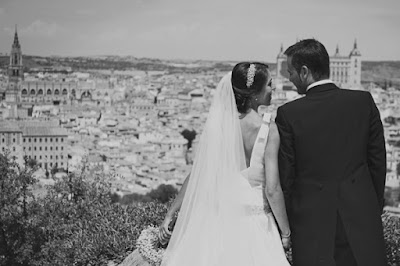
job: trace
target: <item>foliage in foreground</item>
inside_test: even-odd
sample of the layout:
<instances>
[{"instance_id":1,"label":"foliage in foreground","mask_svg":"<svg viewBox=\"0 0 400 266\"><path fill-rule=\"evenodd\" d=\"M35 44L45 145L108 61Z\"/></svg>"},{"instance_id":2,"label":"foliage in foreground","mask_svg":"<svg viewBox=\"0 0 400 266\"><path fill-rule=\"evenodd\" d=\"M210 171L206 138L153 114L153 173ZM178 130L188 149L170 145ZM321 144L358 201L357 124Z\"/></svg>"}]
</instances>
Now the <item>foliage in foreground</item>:
<instances>
[{"instance_id":1,"label":"foliage in foreground","mask_svg":"<svg viewBox=\"0 0 400 266\"><path fill-rule=\"evenodd\" d=\"M48 188L48 194L43 198L37 199L33 197L29 187L36 181L31 177L35 167L28 164L25 168L18 167L12 160L0 155L0 265L24 265L28 266L49 265L107 265L108 261L120 262L131 252L135 249L136 240L143 229L152 224L156 226L161 223L168 208L168 204L145 202L125 206L121 204L112 203L110 196L110 185L103 176L99 175L89 178L83 170L78 173L71 173ZM400 218L384 214L383 219L385 230L386 247L390 266L400 265Z\"/></svg>"},{"instance_id":2,"label":"foliage in foreground","mask_svg":"<svg viewBox=\"0 0 400 266\"><path fill-rule=\"evenodd\" d=\"M112 194L111 197L113 203L119 203L125 205L136 204L134 203L141 202L155 202L166 203L168 202L177 195L178 191L175 187L171 185L162 184L157 187L157 188L152 190L146 194L143 195L141 194L134 193L125 195L122 197L116 194Z\"/></svg>"},{"instance_id":3,"label":"foliage in foreground","mask_svg":"<svg viewBox=\"0 0 400 266\"><path fill-rule=\"evenodd\" d=\"M387 213L382 214L382 219L384 227L384 233L386 248L386 252L388 260L388 266L395 266L400 265L400 217L394 216Z\"/></svg>"},{"instance_id":4,"label":"foliage in foreground","mask_svg":"<svg viewBox=\"0 0 400 266\"><path fill-rule=\"evenodd\" d=\"M43 198L34 199L30 187L35 181L32 177L33 169L28 167L20 168L11 160L0 154L0 265L106 265L110 261L120 262L135 248L135 242L143 228L150 224L159 225L168 209L166 204L151 202L125 206L112 203L110 197L110 185L103 176L87 177L83 169L80 173L71 173L66 177L56 182L54 186L48 187L47 195Z\"/></svg>"}]
</instances>

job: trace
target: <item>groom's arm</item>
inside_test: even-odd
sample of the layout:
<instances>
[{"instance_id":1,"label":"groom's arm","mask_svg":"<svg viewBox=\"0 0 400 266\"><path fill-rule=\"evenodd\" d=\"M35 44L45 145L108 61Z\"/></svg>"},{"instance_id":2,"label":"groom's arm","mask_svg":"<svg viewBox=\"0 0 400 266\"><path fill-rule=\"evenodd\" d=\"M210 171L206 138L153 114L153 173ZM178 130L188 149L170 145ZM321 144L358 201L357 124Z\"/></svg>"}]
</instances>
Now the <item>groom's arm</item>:
<instances>
[{"instance_id":1,"label":"groom's arm","mask_svg":"<svg viewBox=\"0 0 400 266\"><path fill-rule=\"evenodd\" d=\"M368 143L367 154L367 161L369 169L380 206L383 208L384 200L384 192L386 177L386 170L387 166L386 161L386 152L383 128L379 112L373 99L369 92L370 113L370 126Z\"/></svg>"},{"instance_id":2,"label":"groom's arm","mask_svg":"<svg viewBox=\"0 0 400 266\"><path fill-rule=\"evenodd\" d=\"M280 145L278 158L279 166L279 172L281 183L282 188L285 198L287 207L290 207L291 188L294 180L295 170L295 159L294 142L294 138L293 133L287 121L283 110L280 106L277 111L277 116L275 120L276 124L277 124L280 136Z\"/></svg>"}]
</instances>

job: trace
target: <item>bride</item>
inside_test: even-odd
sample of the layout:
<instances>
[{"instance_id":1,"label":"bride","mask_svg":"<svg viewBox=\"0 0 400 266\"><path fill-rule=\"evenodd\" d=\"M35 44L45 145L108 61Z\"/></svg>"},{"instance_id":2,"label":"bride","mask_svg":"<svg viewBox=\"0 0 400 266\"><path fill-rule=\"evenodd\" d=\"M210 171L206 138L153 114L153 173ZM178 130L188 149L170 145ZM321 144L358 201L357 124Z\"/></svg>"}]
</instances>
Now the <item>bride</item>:
<instances>
[{"instance_id":1,"label":"bride","mask_svg":"<svg viewBox=\"0 0 400 266\"><path fill-rule=\"evenodd\" d=\"M169 242L161 266L215 266L256 266L267 265L278 266L289 265L283 249L289 247L290 232L283 195L279 180L278 163L279 134L275 123L270 120L271 115L267 113L261 117L256 111L260 105L269 105L271 98L271 75L266 64L242 62L236 65L230 73L224 76L218 85L203 132L201 136L192 170L167 214L160 228L159 238L161 242ZM169 227L174 213L179 210L179 214L172 233Z\"/></svg>"}]
</instances>

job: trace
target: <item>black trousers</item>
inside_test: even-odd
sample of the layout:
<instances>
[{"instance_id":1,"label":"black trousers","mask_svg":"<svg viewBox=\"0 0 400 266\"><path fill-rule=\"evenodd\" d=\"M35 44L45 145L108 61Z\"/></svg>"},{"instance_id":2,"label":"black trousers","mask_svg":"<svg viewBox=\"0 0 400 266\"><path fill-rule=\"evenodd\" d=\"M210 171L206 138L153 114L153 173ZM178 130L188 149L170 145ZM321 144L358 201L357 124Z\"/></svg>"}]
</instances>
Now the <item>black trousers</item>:
<instances>
[{"instance_id":1,"label":"black trousers","mask_svg":"<svg viewBox=\"0 0 400 266\"><path fill-rule=\"evenodd\" d=\"M341 218L338 212L337 217L336 234L335 238L334 259L336 266L357 266L357 263L350 246L349 242L348 242L344 226Z\"/></svg>"}]
</instances>

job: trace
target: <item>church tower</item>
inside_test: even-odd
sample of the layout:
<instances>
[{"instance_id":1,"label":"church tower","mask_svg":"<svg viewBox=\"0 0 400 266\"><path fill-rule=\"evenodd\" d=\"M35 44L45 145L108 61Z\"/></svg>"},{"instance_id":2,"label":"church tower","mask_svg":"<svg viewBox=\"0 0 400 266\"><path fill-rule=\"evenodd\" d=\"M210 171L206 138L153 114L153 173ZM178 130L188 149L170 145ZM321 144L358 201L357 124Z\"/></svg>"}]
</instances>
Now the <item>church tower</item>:
<instances>
[{"instance_id":1,"label":"church tower","mask_svg":"<svg viewBox=\"0 0 400 266\"><path fill-rule=\"evenodd\" d=\"M20 83L23 79L23 72L22 55L21 46L18 38L17 29L16 27L14 38L10 55L10 64L8 70L8 84L6 92L6 103L18 103L19 97L19 89Z\"/></svg>"},{"instance_id":2,"label":"church tower","mask_svg":"<svg viewBox=\"0 0 400 266\"><path fill-rule=\"evenodd\" d=\"M9 72L8 73L10 80L13 80L18 81L23 79L23 72L22 55L21 46L19 42L17 31L17 27L15 30L14 40L11 51L10 58Z\"/></svg>"},{"instance_id":3,"label":"church tower","mask_svg":"<svg viewBox=\"0 0 400 266\"><path fill-rule=\"evenodd\" d=\"M283 44L281 44L280 52L279 53L277 57L277 63L276 61L277 66L276 75L277 79L281 80L283 78L282 73L282 71L285 71L284 66L285 61L286 63L287 58L285 54L284 53L283 48Z\"/></svg>"},{"instance_id":4,"label":"church tower","mask_svg":"<svg viewBox=\"0 0 400 266\"><path fill-rule=\"evenodd\" d=\"M353 50L351 51L349 56L350 60L350 86L355 87L360 86L361 84L361 60L362 62L361 54L357 47L357 40L355 40Z\"/></svg>"}]
</instances>

